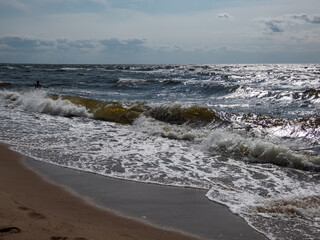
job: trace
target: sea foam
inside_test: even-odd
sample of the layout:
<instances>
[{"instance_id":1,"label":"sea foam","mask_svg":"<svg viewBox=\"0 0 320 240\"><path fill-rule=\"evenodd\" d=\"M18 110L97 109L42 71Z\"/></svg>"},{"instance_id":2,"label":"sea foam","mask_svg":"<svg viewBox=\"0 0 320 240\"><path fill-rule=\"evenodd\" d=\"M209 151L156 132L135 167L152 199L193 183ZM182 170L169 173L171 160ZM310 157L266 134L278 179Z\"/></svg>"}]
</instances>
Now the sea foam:
<instances>
[{"instance_id":1,"label":"sea foam","mask_svg":"<svg viewBox=\"0 0 320 240\"><path fill-rule=\"evenodd\" d=\"M67 100L58 99L54 100L48 97L47 92L39 90L33 90L35 91L30 91L22 93L19 92L3 91L0 92L0 96L15 105L19 108L26 111L33 112L44 113L56 116L61 116L70 117L74 116L81 117L92 117L85 107L76 105Z\"/></svg>"},{"instance_id":2,"label":"sea foam","mask_svg":"<svg viewBox=\"0 0 320 240\"><path fill-rule=\"evenodd\" d=\"M300 151L295 151L284 145L271 143L267 140L256 138L245 137L240 134L220 129L212 131L212 133L203 142L203 148L212 153L220 153L238 158L249 162L262 163L269 163L281 166L295 168L303 170L309 170L320 171L320 159L318 155L314 155Z\"/></svg>"}]
</instances>

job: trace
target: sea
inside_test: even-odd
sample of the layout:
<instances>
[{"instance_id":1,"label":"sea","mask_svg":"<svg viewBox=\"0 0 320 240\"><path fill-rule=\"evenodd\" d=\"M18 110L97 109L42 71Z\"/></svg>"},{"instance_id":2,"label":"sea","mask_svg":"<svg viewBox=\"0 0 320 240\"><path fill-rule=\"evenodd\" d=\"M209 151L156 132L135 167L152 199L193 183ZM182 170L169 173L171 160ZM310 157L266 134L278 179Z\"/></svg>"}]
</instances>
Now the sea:
<instances>
[{"instance_id":1,"label":"sea","mask_svg":"<svg viewBox=\"0 0 320 240\"><path fill-rule=\"evenodd\" d=\"M293 240L320 239L320 64L190 65L60 65L0 64L0 141L11 145L14 150L39 161L114 178L146 183L182 187L205 189L208 200L223 204L246 221L250 226L270 239ZM41 88L34 88L36 81L40 81Z\"/></svg>"}]
</instances>

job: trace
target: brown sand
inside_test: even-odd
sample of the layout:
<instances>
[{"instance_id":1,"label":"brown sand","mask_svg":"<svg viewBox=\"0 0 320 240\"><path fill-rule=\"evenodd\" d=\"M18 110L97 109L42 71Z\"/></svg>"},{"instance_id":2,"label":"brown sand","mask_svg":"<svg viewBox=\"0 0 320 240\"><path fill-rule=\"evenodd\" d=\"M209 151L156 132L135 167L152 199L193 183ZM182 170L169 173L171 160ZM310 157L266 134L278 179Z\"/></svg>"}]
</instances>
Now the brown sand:
<instances>
[{"instance_id":1,"label":"brown sand","mask_svg":"<svg viewBox=\"0 0 320 240\"><path fill-rule=\"evenodd\" d=\"M107 240L137 239L142 240L146 239L151 240L161 239L170 240L190 240L195 238L178 233L160 229L155 227L105 211L91 205L80 198L57 186L48 182L32 171L26 168L20 161L21 155L9 150L6 146L0 145L0 239L6 240L15 239L27 240L31 239L50 240L92 240L96 239Z\"/></svg>"}]
</instances>

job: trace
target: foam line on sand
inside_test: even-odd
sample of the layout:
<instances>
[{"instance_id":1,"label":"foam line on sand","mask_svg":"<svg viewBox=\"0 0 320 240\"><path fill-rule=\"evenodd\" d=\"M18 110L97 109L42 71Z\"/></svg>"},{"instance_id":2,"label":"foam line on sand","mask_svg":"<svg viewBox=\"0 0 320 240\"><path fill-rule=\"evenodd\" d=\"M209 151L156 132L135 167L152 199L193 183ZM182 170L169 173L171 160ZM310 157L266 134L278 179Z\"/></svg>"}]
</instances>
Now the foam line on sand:
<instances>
[{"instance_id":1,"label":"foam line on sand","mask_svg":"<svg viewBox=\"0 0 320 240\"><path fill-rule=\"evenodd\" d=\"M243 219L231 213L227 207L208 200L205 195L207 191L198 189L171 187L151 184L147 184L114 179L94 174L82 172L28 159L26 159L28 166L35 170L56 183L65 186L80 195L89 198L96 204L119 214L143 221L167 229L172 229L211 239L232 240L265 240L266 238L252 229Z\"/></svg>"}]
</instances>

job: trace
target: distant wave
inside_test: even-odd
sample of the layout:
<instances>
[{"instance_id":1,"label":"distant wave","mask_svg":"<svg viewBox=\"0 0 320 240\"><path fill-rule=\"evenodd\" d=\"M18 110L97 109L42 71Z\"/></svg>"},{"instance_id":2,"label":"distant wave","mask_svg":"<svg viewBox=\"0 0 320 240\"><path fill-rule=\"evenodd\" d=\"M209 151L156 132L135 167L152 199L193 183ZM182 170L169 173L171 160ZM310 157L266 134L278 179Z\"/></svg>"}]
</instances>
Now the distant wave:
<instances>
[{"instance_id":1,"label":"distant wave","mask_svg":"<svg viewBox=\"0 0 320 240\"><path fill-rule=\"evenodd\" d=\"M65 67L57 69L57 71L73 71L86 70L90 70L88 68L78 67Z\"/></svg>"},{"instance_id":2,"label":"distant wave","mask_svg":"<svg viewBox=\"0 0 320 240\"><path fill-rule=\"evenodd\" d=\"M117 82L120 83L144 83L148 81L149 80L143 79L127 78L119 78Z\"/></svg>"}]
</instances>

